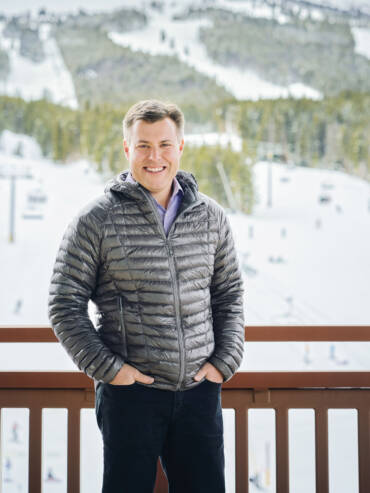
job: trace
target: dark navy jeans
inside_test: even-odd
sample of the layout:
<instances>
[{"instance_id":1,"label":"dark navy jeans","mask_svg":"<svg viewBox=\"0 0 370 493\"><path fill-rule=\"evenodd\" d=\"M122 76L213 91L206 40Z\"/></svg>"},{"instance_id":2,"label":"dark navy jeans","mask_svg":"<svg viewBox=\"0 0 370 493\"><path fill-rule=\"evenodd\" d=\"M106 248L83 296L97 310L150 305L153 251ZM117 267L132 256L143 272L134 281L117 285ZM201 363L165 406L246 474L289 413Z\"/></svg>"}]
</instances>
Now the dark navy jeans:
<instances>
[{"instance_id":1,"label":"dark navy jeans","mask_svg":"<svg viewBox=\"0 0 370 493\"><path fill-rule=\"evenodd\" d=\"M173 391L156 389L136 383L125 386L118 386L107 384L99 384L96 393L96 414L98 425L102 433L104 448L104 460L103 493L152 493L155 485L158 456L169 483L169 493L225 493L223 424L221 401L221 385L205 380L197 386L185 391Z\"/></svg>"}]
</instances>

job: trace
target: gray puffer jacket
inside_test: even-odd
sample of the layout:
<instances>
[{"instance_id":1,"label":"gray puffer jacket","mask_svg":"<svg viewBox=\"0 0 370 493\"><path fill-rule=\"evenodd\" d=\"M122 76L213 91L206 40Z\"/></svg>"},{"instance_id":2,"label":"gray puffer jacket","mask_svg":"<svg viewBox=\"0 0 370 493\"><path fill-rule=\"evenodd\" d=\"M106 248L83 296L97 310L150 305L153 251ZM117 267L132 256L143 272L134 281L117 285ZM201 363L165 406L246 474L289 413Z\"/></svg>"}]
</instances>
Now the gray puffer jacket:
<instances>
[{"instance_id":1,"label":"gray puffer jacket","mask_svg":"<svg viewBox=\"0 0 370 493\"><path fill-rule=\"evenodd\" d=\"M125 182L127 170L108 184L104 194L85 207L66 230L58 252L51 281L49 297L49 317L56 335L77 366L97 382L110 382L125 362L155 379L151 386L161 389L182 390L199 385L192 379L203 364L209 360L223 375L225 381L231 378L241 363L244 345L243 294L241 277L229 223L222 208L213 200L198 191L195 179L190 173L179 171L176 177L184 190L184 196L175 220L166 236L153 197L141 184ZM88 316L87 306L90 298L97 306L96 329Z\"/></svg>"}]
</instances>

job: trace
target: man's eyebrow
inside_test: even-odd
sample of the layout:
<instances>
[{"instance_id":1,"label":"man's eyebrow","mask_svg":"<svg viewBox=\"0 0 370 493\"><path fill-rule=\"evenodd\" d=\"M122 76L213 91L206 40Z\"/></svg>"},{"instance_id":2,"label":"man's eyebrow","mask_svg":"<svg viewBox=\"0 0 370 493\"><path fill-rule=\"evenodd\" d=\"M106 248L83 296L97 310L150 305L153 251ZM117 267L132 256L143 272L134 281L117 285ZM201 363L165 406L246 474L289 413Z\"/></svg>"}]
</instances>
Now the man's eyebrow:
<instances>
[{"instance_id":1,"label":"man's eyebrow","mask_svg":"<svg viewBox=\"0 0 370 493\"><path fill-rule=\"evenodd\" d=\"M167 138L165 139L163 139L160 141L161 143L166 142L172 142L171 139ZM137 143L149 143L151 142L143 139L141 139L137 141L139 142Z\"/></svg>"}]
</instances>

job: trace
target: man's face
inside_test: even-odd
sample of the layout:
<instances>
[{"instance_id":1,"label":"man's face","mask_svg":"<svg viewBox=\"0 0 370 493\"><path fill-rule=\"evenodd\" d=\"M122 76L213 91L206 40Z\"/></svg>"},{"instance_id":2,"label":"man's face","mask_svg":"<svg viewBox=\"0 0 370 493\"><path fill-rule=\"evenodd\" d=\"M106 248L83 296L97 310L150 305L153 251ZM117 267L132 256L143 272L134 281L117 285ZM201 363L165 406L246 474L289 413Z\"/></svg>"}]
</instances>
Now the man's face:
<instances>
[{"instance_id":1,"label":"man's face","mask_svg":"<svg viewBox=\"0 0 370 493\"><path fill-rule=\"evenodd\" d=\"M124 147L125 153L130 165L131 173L134 179L151 192L155 198L165 202L169 199L173 179L178 171L184 144L184 140L179 141L176 125L169 117L154 123L149 123L142 120L136 121L130 129L130 138L129 143L124 139Z\"/></svg>"}]
</instances>

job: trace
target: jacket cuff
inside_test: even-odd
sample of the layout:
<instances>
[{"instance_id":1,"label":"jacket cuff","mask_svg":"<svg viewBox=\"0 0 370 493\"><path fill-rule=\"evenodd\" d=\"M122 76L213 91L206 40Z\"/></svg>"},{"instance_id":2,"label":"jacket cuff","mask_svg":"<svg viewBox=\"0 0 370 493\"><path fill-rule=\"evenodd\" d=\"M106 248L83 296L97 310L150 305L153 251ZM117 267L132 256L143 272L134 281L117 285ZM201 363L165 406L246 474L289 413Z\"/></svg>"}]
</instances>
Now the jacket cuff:
<instances>
[{"instance_id":1,"label":"jacket cuff","mask_svg":"<svg viewBox=\"0 0 370 493\"><path fill-rule=\"evenodd\" d=\"M104 373L103 377L101 378L93 377L98 381L104 383L108 383L113 380L113 379L117 374L125 363L121 357L117 356L112 366L110 367L108 372Z\"/></svg>"},{"instance_id":2,"label":"jacket cuff","mask_svg":"<svg viewBox=\"0 0 370 493\"><path fill-rule=\"evenodd\" d=\"M212 356L207 360L220 371L224 378L224 382L226 382L231 379L234 374L231 370L228 365L225 364L222 360L215 356Z\"/></svg>"}]
</instances>

